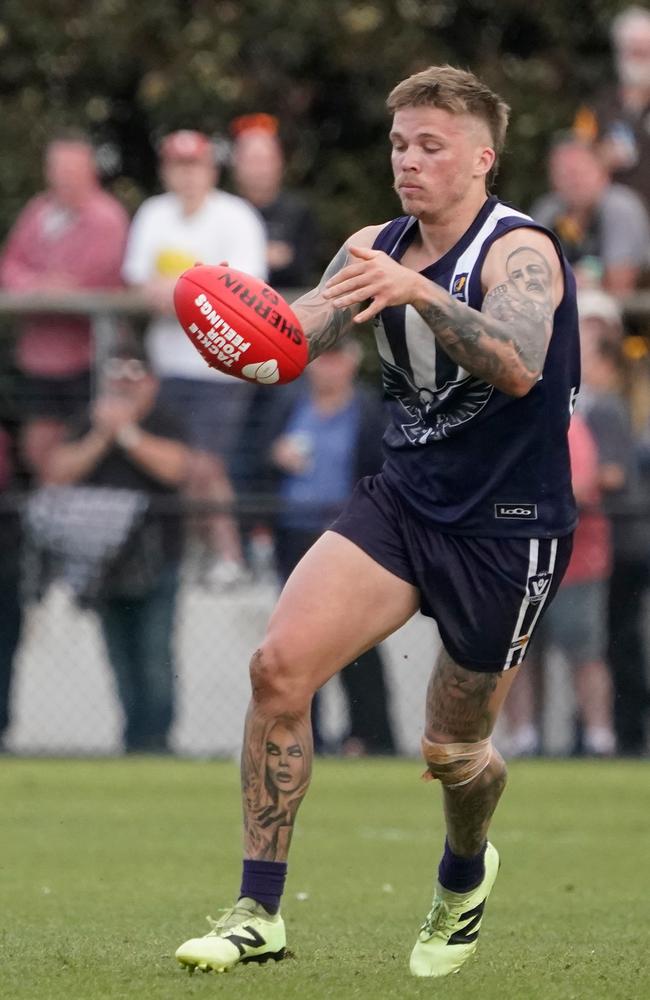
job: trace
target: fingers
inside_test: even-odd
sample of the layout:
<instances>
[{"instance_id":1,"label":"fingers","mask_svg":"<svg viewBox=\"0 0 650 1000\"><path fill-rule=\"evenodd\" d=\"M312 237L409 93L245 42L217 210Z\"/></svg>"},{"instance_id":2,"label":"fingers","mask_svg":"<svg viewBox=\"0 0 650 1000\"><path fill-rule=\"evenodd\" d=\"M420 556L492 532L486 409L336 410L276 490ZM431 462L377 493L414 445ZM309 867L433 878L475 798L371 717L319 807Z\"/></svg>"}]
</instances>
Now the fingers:
<instances>
[{"instance_id":1,"label":"fingers","mask_svg":"<svg viewBox=\"0 0 650 1000\"><path fill-rule=\"evenodd\" d=\"M348 252L354 257L356 257L362 260L370 260L382 253L381 251L376 251L369 248L362 247L348 246Z\"/></svg>"},{"instance_id":2,"label":"fingers","mask_svg":"<svg viewBox=\"0 0 650 1000\"><path fill-rule=\"evenodd\" d=\"M351 301L362 301L369 296L369 289L372 285L367 275L361 275L356 277L351 277L337 283L330 288L326 288L323 292L323 298L332 301L335 305L339 305L344 297L353 295L353 299L342 304L350 304ZM359 295L354 293L363 293Z\"/></svg>"},{"instance_id":3,"label":"fingers","mask_svg":"<svg viewBox=\"0 0 650 1000\"><path fill-rule=\"evenodd\" d=\"M370 303L367 308L363 310L353 318L353 322L358 325L359 325L372 319L379 314L386 304L383 300L373 299Z\"/></svg>"},{"instance_id":4,"label":"fingers","mask_svg":"<svg viewBox=\"0 0 650 1000\"><path fill-rule=\"evenodd\" d=\"M366 267L362 264L357 265L348 265L326 282L324 288L328 290L332 289L353 278L366 275Z\"/></svg>"}]
</instances>

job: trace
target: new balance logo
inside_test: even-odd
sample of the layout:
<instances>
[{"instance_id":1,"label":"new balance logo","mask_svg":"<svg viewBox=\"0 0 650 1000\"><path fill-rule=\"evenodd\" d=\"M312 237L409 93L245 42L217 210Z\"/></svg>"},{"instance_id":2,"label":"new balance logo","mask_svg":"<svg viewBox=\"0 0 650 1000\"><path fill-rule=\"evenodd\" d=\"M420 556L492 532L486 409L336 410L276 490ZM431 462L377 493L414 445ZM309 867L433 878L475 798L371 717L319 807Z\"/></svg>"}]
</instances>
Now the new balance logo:
<instances>
[{"instance_id":1,"label":"new balance logo","mask_svg":"<svg viewBox=\"0 0 650 1000\"><path fill-rule=\"evenodd\" d=\"M541 602L545 597L549 589L552 578L551 572L541 572L529 578L527 584L530 604L536 604Z\"/></svg>"},{"instance_id":2,"label":"new balance logo","mask_svg":"<svg viewBox=\"0 0 650 1000\"><path fill-rule=\"evenodd\" d=\"M265 940L253 927L246 925L241 929L251 936L245 937L240 934L232 933L234 934L224 935L224 938L236 946L241 956L245 954L246 948L257 948L266 944Z\"/></svg>"},{"instance_id":3,"label":"new balance logo","mask_svg":"<svg viewBox=\"0 0 650 1000\"><path fill-rule=\"evenodd\" d=\"M463 913L459 919L468 921L464 927L454 932L450 937L447 943L449 945L464 945L469 944L476 940L478 936L482 917L486 901L485 899L474 908Z\"/></svg>"},{"instance_id":4,"label":"new balance logo","mask_svg":"<svg viewBox=\"0 0 650 1000\"><path fill-rule=\"evenodd\" d=\"M497 503L495 506L495 518L508 519L524 519L533 520L537 519L537 505L525 503L517 504L513 503L509 504L503 503Z\"/></svg>"}]
</instances>

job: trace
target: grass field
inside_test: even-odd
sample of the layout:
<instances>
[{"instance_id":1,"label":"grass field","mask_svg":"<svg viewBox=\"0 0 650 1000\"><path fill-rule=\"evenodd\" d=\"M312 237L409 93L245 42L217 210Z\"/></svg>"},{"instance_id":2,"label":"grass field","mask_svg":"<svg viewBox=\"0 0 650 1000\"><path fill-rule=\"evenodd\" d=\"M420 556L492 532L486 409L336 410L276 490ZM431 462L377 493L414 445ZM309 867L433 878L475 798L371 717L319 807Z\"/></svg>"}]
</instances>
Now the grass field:
<instances>
[{"instance_id":1,"label":"grass field","mask_svg":"<svg viewBox=\"0 0 650 1000\"><path fill-rule=\"evenodd\" d=\"M454 998L458 1000L644 1000L650 996L650 835L650 771L646 763L536 762L512 764L510 784L494 825L493 838L502 855L502 868L485 919L477 956L450 981L413 980L408 974L408 957L419 923L427 912L442 835L437 788L419 782L417 761L320 761L296 832L284 911L294 958L275 965L241 967L226 975L186 975L172 957L181 940L208 930L203 917L230 903L238 886L240 864L238 778L235 763L137 759L101 761L35 761L4 758L0 763L0 996L5 1000L172 1000L197 997L278 1000L336 998Z\"/></svg>"}]
</instances>

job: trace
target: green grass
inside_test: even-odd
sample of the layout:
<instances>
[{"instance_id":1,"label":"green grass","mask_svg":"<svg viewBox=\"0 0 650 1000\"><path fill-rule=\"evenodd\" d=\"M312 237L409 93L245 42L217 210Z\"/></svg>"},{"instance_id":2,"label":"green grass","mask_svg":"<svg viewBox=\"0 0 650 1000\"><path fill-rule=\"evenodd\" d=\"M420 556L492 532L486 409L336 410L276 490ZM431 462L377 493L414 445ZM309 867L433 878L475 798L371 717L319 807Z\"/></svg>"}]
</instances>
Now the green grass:
<instances>
[{"instance_id":1,"label":"green grass","mask_svg":"<svg viewBox=\"0 0 650 1000\"><path fill-rule=\"evenodd\" d=\"M411 979L407 959L419 924L427 910L442 837L438 788L419 782L417 761L318 761L311 792L299 816L283 910L295 958L275 965L241 967L224 976L184 973L172 957L180 941L208 930L203 917L230 903L238 886L240 859L238 776L235 764L139 759L107 761L35 761L6 759L0 762L0 996L9 1000L171 1000L200 997L275 1000L337 998L453 998L457 1000L641 1000L650 996L650 963L647 932L650 921L650 787L647 764L630 762L593 763L535 762L511 765L511 781L493 826L493 838L502 855L502 869L488 908L477 956L455 978L436 982Z\"/></svg>"}]
</instances>

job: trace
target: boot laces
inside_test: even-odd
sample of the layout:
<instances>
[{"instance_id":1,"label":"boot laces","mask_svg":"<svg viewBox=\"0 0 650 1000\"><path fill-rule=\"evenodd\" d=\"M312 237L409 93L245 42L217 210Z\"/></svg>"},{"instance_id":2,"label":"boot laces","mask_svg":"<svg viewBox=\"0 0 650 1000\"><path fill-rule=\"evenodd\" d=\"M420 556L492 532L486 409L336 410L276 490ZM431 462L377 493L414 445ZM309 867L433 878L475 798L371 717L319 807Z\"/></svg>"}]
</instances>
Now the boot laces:
<instances>
[{"instance_id":1,"label":"boot laces","mask_svg":"<svg viewBox=\"0 0 650 1000\"><path fill-rule=\"evenodd\" d=\"M432 907L420 929L420 939L427 940L435 934L438 934L446 938L452 934L456 926L458 914L451 910L444 900L439 897L435 897Z\"/></svg>"},{"instance_id":2,"label":"boot laces","mask_svg":"<svg viewBox=\"0 0 650 1000\"><path fill-rule=\"evenodd\" d=\"M209 916L205 917L212 928L206 936L221 936L225 930L229 930L241 924L245 921L251 919L254 915L248 907L241 906L237 903L229 908L223 908L219 911L224 915L216 920Z\"/></svg>"}]
</instances>

